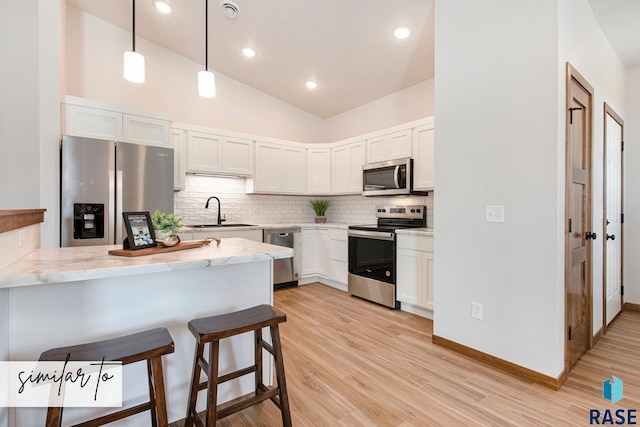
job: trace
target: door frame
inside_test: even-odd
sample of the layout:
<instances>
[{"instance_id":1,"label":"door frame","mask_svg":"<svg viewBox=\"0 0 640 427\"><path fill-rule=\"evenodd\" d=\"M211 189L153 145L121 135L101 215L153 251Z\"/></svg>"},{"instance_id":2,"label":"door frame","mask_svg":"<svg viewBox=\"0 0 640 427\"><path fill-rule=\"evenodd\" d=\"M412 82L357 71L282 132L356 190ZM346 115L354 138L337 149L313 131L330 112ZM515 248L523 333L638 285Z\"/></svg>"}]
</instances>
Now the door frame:
<instances>
[{"instance_id":1,"label":"door frame","mask_svg":"<svg viewBox=\"0 0 640 427\"><path fill-rule=\"evenodd\" d=\"M564 310L565 314L564 331L564 362L566 375L570 370L568 328L570 319L567 308L568 301L567 296L571 260L567 250L569 237L567 229L569 214L569 199L570 181L567 151L569 140L570 111L571 103L571 84L574 79L589 95L589 113L587 117L588 147L585 153L590 172L588 176L588 190L586 195L588 199L585 226L587 230L592 229L592 175L593 125L593 110L594 88L588 82L568 61L566 65L565 100L565 171L564 175L565 185L564 240ZM585 274L586 278L587 317L586 322L588 326L588 350L594 346L593 330L592 261L592 244L587 244L587 262Z\"/></svg>"},{"instance_id":2,"label":"door frame","mask_svg":"<svg viewBox=\"0 0 640 427\"><path fill-rule=\"evenodd\" d=\"M606 270L607 254L606 247L607 241L606 237L607 233L606 215L607 199L607 160L606 149L607 127L607 115L611 116L621 127L621 141L624 145L624 120L604 101L603 122L603 202L605 219L602 232L603 239L602 243L603 247L603 267L602 265L603 276L603 333L606 333L607 327L607 310L606 291L607 283ZM623 266L624 262L624 224L621 220L620 227L620 276L621 286L624 286ZM624 198L624 152L621 148L621 158L620 173L621 177L620 188L621 195L620 200L622 214L623 214ZM621 289L621 308L620 313L624 312L624 293Z\"/></svg>"}]
</instances>

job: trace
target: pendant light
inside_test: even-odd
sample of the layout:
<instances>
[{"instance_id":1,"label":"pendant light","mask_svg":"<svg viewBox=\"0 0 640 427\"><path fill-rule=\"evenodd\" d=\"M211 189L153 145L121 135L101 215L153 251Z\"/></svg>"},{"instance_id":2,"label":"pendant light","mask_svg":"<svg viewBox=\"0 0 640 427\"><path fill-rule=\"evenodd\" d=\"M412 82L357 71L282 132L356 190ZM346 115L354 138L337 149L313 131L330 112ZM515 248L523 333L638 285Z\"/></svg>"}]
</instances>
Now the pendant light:
<instances>
[{"instance_id":1,"label":"pendant light","mask_svg":"<svg viewBox=\"0 0 640 427\"><path fill-rule=\"evenodd\" d=\"M215 77L212 71L208 71L208 0L205 0L205 70L198 72L198 92L201 97L212 98L216 96Z\"/></svg>"},{"instance_id":2,"label":"pendant light","mask_svg":"<svg viewBox=\"0 0 640 427\"><path fill-rule=\"evenodd\" d=\"M143 83L145 80L145 61L144 56L135 51L135 0L132 0L133 5L132 16L132 51L126 51L124 54L124 77L125 79L135 83Z\"/></svg>"}]
</instances>

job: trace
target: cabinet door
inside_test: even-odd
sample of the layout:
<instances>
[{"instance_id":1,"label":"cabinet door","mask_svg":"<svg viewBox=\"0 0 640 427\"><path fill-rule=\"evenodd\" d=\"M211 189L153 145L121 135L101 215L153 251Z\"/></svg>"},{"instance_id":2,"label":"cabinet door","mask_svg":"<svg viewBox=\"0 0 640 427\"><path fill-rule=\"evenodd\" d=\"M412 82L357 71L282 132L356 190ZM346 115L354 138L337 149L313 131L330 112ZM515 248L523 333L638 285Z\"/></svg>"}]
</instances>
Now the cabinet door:
<instances>
[{"instance_id":1,"label":"cabinet door","mask_svg":"<svg viewBox=\"0 0 640 427\"><path fill-rule=\"evenodd\" d=\"M301 232L302 243L301 248L301 273L302 277L316 274L316 229L302 229Z\"/></svg>"},{"instance_id":2,"label":"cabinet door","mask_svg":"<svg viewBox=\"0 0 640 427\"><path fill-rule=\"evenodd\" d=\"M347 171L349 175L348 193L361 194L363 189L362 180L363 178L362 167L366 162L365 157L366 155L365 144L364 140L359 142L353 143L348 146L349 158L349 163Z\"/></svg>"},{"instance_id":3,"label":"cabinet door","mask_svg":"<svg viewBox=\"0 0 640 427\"><path fill-rule=\"evenodd\" d=\"M221 138L218 136L200 132L189 131L187 139L187 172L222 172L221 158L220 153Z\"/></svg>"},{"instance_id":4,"label":"cabinet door","mask_svg":"<svg viewBox=\"0 0 640 427\"><path fill-rule=\"evenodd\" d=\"M169 121L135 115L123 114L123 122L122 137L124 142L134 143L144 145L151 145L156 146L169 147Z\"/></svg>"},{"instance_id":5,"label":"cabinet door","mask_svg":"<svg viewBox=\"0 0 640 427\"><path fill-rule=\"evenodd\" d=\"M281 179L282 185L280 190L284 193L301 194L306 194L306 154L305 149L301 148L286 146L281 146L281 151L280 155L281 161L280 165Z\"/></svg>"},{"instance_id":6,"label":"cabinet door","mask_svg":"<svg viewBox=\"0 0 640 427\"><path fill-rule=\"evenodd\" d=\"M256 142L255 169L254 179L255 181L255 191L262 192L271 192L275 193L279 192L281 179L280 176L280 146L261 142Z\"/></svg>"},{"instance_id":7,"label":"cabinet door","mask_svg":"<svg viewBox=\"0 0 640 427\"><path fill-rule=\"evenodd\" d=\"M404 130L381 136L367 139L367 162L370 163L385 161L407 157L411 157L411 130Z\"/></svg>"},{"instance_id":8,"label":"cabinet door","mask_svg":"<svg viewBox=\"0 0 640 427\"><path fill-rule=\"evenodd\" d=\"M434 310L434 296L433 267L434 256L433 252L422 252L422 259L421 259L423 271L422 272L422 279L420 283L420 289L418 305L431 310Z\"/></svg>"},{"instance_id":9,"label":"cabinet door","mask_svg":"<svg viewBox=\"0 0 640 427\"><path fill-rule=\"evenodd\" d=\"M327 229L316 229L316 271L318 275L328 276L329 268L329 257L327 237Z\"/></svg>"},{"instance_id":10,"label":"cabinet door","mask_svg":"<svg viewBox=\"0 0 640 427\"><path fill-rule=\"evenodd\" d=\"M253 148L253 141L239 138L227 138L222 139L222 171L229 174L245 176L253 176L252 168Z\"/></svg>"},{"instance_id":11,"label":"cabinet door","mask_svg":"<svg viewBox=\"0 0 640 427\"><path fill-rule=\"evenodd\" d=\"M337 147L331 149L331 192L334 194L343 194L348 192L350 175L349 154L349 149L347 145L343 146Z\"/></svg>"},{"instance_id":12,"label":"cabinet door","mask_svg":"<svg viewBox=\"0 0 640 427\"><path fill-rule=\"evenodd\" d=\"M315 195L331 194L331 150L328 148L321 148L319 149L307 149L306 153L307 161L307 193Z\"/></svg>"},{"instance_id":13,"label":"cabinet door","mask_svg":"<svg viewBox=\"0 0 640 427\"><path fill-rule=\"evenodd\" d=\"M69 104L65 104L63 110L65 115L63 133L67 135L118 141L122 141L122 135L123 119L121 113L93 108L74 105Z\"/></svg>"},{"instance_id":14,"label":"cabinet door","mask_svg":"<svg viewBox=\"0 0 640 427\"><path fill-rule=\"evenodd\" d=\"M418 287L423 273L420 259L421 252L409 249L399 248L397 250L397 299L402 302L417 305L419 301L419 291Z\"/></svg>"},{"instance_id":15,"label":"cabinet door","mask_svg":"<svg viewBox=\"0 0 640 427\"><path fill-rule=\"evenodd\" d=\"M415 128L413 132L414 182L414 189L419 190L434 190L434 125L423 125Z\"/></svg>"},{"instance_id":16,"label":"cabinet door","mask_svg":"<svg viewBox=\"0 0 640 427\"><path fill-rule=\"evenodd\" d=\"M328 265L328 277L335 281L343 284L347 284L348 274L348 234L347 230L335 229L331 229L327 231L328 247L328 256L329 260Z\"/></svg>"},{"instance_id":17,"label":"cabinet door","mask_svg":"<svg viewBox=\"0 0 640 427\"><path fill-rule=\"evenodd\" d=\"M174 190L184 190L186 187L186 161L185 157L186 149L186 131L182 129L172 128L170 132L171 136L171 144L174 151Z\"/></svg>"}]
</instances>

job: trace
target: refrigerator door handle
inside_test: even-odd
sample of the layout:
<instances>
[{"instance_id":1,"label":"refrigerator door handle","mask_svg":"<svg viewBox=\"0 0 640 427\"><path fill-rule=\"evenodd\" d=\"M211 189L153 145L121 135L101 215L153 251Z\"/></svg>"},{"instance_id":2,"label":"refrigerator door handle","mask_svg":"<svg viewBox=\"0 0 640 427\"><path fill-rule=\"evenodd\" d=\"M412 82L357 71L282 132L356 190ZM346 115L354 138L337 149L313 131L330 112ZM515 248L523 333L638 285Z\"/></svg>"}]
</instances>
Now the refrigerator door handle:
<instances>
[{"instance_id":1,"label":"refrigerator door handle","mask_svg":"<svg viewBox=\"0 0 640 427\"><path fill-rule=\"evenodd\" d=\"M118 244L121 243L122 235L123 235L122 228L123 221L122 217L123 207L123 171L118 169L116 180L116 201L115 220L116 228L115 240L114 244Z\"/></svg>"},{"instance_id":2,"label":"refrigerator door handle","mask_svg":"<svg viewBox=\"0 0 640 427\"><path fill-rule=\"evenodd\" d=\"M109 232L107 235L108 240L107 244L114 244L114 233L116 221L115 220L115 175L114 170L109 170L108 173L109 192L108 201L108 228Z\"/></svg>"}]
</instances>

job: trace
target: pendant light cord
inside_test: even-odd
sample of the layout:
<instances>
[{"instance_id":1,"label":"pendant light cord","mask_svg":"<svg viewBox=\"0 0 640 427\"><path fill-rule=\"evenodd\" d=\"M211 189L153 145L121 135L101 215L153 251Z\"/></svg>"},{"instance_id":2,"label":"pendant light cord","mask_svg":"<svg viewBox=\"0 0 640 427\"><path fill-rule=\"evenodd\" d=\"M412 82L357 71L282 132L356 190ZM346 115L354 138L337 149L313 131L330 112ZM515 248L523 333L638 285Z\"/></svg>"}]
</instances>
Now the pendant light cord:
<instances>
[{"instance_id":1,"label":"pendant light cord","mask_svg":"<svg viewBox=\"0 0 640 427\"><path fill-rule=\"evenodd\" d=\"M205 71L208 71L208 0L205 0Z\"/></svg>"},{"instance_id":2,"label":"pendant light cord","mask_svg":"<svg viewBox=\"0 0 640 427\"><path fill-rule=\"evenodd\" d=\"M135 0L131 0L133 1L132 24L132 49L134 53L135 51Z\"/></svg>"}]
</instances>

